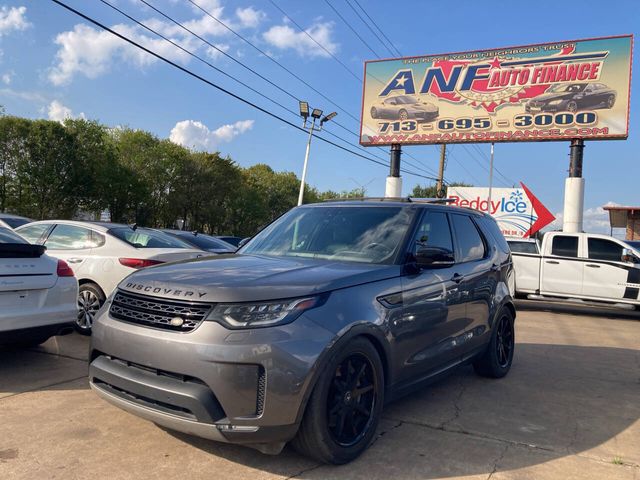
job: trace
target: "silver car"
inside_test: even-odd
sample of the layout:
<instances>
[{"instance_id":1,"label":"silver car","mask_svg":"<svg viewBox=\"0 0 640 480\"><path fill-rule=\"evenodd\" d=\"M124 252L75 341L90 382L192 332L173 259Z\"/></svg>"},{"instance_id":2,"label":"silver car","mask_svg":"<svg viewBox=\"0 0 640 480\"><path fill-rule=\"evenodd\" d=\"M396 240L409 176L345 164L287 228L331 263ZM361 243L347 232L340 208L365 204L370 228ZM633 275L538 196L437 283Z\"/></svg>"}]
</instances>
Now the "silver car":
<instances>
[{"instance_id":1,"label":"silver car","mask_svg":"<svg viewBox=\"0 0 640 480\"><path fill-rule=\"evenodd\" d=\"M384 403L415 390L461 363L472 363L479 374L491 377L506 376L513 360L515 309L507 286L513 273L509 249L494 220L482 213L448 206L414 202L350 201L301 206L292 210L257 235L235 255L225 255L148 268L128 276L106 302L95 322L90 357L90 385L100 396L123 409L165 427L209 439L251 446L265 453L278 453L289 440L301 452L323 462L345 463L357 457L373 440Z\"/></svg>"},{"instance_id":2,"label":"silver car","mask_svg":"<svg viewBox=\"0 0 640 480\"><path fill-rule=\"evenodd\" d=\"M427 122L435 120L439 114L439 110L437 106L430 102L422 101L419 97L411 95L399 95L389 97L382 101L372 106L370 112L372 119L379 119L402 120L414 119L420 121Z\"/></svg>"}]
</instances>

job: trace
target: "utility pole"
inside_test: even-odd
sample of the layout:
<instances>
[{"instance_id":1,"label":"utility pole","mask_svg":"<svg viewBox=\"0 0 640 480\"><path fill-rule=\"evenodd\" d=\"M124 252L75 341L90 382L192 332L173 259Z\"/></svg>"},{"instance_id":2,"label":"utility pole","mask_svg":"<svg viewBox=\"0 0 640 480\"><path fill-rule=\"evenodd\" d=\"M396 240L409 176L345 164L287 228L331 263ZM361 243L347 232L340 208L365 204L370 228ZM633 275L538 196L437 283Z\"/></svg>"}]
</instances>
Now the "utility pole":
<instances>
[{"instance_id":1,"label":"utility pole","mask_svg":"<svg viewBox=\"0 0 640 480\"><path fill-rule=\"evenodd\" d=\"M583 160L584 140L579 138L571 140L570 151L570 157L569 176L565 181L565 192L563 216L563 231L571 233L582 232L583 228L584 193L585 181L582 175Z\"/></svg>"},{"instance_id":2,"label":"utility pole","mask_svg":"<svg viewBox=\"0 0 640 480\"><path fill-rule=\"evenodd\" d=\"M490 163L489 180L488 203L487 210L490 214L491 210L492 190L493 184L494 157L494 144L492 141L491 145L490 156Z\"/></svg>"},{"instance_id":3,"label":"utility pole","mask_svg":"<svg viewBox=\"0 0 640 480\"><path fill-rule=\"evenodd\" d=\"M446 154L446 144L441 144L440 157L438 179L436 185L436 194L437 198L444 198L445 194L443 186L444 182L443 178L444 174Z\"/></svg>"},{"instance_id":4,"label":"utility pole","mask_svg":"<svg viewBox=\"0 0 640 480\"><path fill-rule=\"evenodd\" d=\"M402 185L402 179L400 176L400 170L401 154L402 152L400 144L392 144L390 154L390 173L386 180L385 197L388 198L397 198L401 197Z\"/></svg>"},{"instance_id":5,"label":"utility pole","mask_svg":"<svg viewBox=\"0 0 640 480\"><path fill-rule=\"evenodd\" d=\"M315 122L311 122L309 129L309 134L304 161L302 176L300 185L298 201L298 206L302 205L303 201L304 190L306 179L307 168L310 149L312 139L315 126Z\"/></svg>"}]
</instances>

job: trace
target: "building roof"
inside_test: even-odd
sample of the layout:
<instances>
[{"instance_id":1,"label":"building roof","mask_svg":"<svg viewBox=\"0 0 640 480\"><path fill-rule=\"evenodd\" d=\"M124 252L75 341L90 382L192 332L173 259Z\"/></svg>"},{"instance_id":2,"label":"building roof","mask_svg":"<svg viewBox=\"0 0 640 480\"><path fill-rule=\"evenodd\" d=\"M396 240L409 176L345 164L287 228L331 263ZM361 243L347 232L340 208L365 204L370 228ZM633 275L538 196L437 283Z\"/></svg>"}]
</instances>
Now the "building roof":
<instances>
[{"instance_id":1,"label":"building roof","mask_svg":"<svg viewBox=\"0 0 640 480\"><path fill-rule=\"evenodd\" d=\"M611 228L626 228L627 226L628 215L634 212L640 212L640 206L636 207L628 206L606 205L602 208L609 212L609 216L610 224Z\"/></svg>"}]
</instances>

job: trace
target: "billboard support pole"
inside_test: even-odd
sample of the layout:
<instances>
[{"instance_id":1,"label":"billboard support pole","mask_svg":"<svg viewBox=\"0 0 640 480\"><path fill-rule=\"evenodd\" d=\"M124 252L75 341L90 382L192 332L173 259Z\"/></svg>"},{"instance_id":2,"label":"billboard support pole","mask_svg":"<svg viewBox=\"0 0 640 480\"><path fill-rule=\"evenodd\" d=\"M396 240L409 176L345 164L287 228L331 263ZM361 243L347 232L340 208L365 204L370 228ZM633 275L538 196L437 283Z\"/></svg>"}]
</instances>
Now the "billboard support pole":
<instances>
[{"instance_id":1,"label":"billboard support pole","mask_svg":"<svg viewBox=\"0 0 640 480\"><path fill-rule=\"evenodd\" d=\"M491 212L492 189L493 185L493 180L494 158L494 144L492 141L491 145L490 154L490 161L489 180L488 203L488 207L487 205L488 212Z\"/></svg>"},{"instance_id":2,"label":"billboard support pole","mask_svg":"<svg viewBox=\"0 0 640 480\"><path fill-rule=\"evenodd\" d=\"M390 173L386 180L385 198L397 198L401 197L402 185L402 179L400 176L400 170L401 154L402 152L400 144L392 144L390 154Z\"/></svg>"},{"instance_id":3,"label":"billboard support pole","mask_svg":"<svg viewBox=\"0 0 640 480\"><path fill-rule=\"evenodd\" d=\"M443 187L444 179L443 180L444 174L446 155L446 144L441 144L440 157L439 167L438 178L436 185L436 194L437 198L444 198L445 192Z\"/></svg>"},{"instance_id":4,"label":"billboard support pole","mask_svg":"<svg viewBox=\"0 0 640 480\"><path fill-rule=\"evenodd\" d=\"M582 176L584 141L583 139L572 139L570 147L570 157L569 176L565 181L564 215L563 226L563 231L570 233L583 232L583 219L584 197L585 180Z\"/></svg>"}]
</instances>

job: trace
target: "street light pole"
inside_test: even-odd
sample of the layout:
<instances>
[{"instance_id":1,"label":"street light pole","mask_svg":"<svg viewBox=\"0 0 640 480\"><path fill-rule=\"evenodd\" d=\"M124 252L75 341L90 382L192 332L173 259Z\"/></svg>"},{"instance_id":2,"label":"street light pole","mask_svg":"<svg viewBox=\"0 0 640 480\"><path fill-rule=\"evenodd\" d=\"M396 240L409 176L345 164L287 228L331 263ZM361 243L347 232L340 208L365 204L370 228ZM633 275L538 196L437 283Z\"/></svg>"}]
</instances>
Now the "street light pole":
<instances>
[{"instance_id":1,"label":"street light pole","mask_svg":"<svg viewBox=\"0 0 640 480\"><path fill-rule=\"evenodd\" d=\"M309 135L306 150L301 181L298 200L298 206L302 205L303 201L303 197L306 178L307 169L308 161L310 150L311 142L315 126L315 121L312 121L309 130Z\"/></svg>"},{"instance_id":2,"label":"street light pole","mask_svg":"<svg viewBox=\"0 0 640 480\"><path fill-rule=\"evenodd\" d=\"M300 206L303 202L304 189L306 180L306 176L311 143L314 131L316 128L316 120L320 121L317 131L321 131L324 124L334 118L337 114L335 111L323 117L323 113L322 110L315 108L311 110L308 103L309 102L301 101L299 102L300 114L303 119L303 128L307 129L307 120L311 117L308 140L306 150L300 186L298 201L297 205Z\"/></svg>"}]
</instances>

